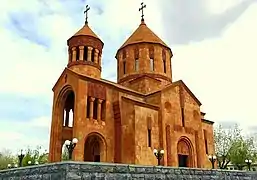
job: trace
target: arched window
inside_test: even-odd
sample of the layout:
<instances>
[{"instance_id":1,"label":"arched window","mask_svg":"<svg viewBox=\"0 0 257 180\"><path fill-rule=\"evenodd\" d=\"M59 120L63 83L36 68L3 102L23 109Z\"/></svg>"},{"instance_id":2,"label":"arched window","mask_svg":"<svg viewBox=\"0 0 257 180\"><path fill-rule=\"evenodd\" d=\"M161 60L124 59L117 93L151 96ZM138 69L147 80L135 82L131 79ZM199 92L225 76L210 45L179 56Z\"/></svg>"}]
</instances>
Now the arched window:
<instances>
[{"instance_id":1,"label":"arched window","mask_svg":"<svg viewBox=\"0 0 257 180\"><path fill-rule=\"evenodd\" d=\"M154 47L152 46L149 47L149 51L150 65L150 70L153 71L154 71Z\"/></svg>"},{"instance_id":2,"label":"arched window","mask_svg":"<svg viewBox=\"0 0 257 180\"><path fill-rule=\"evenodd\" d=\"M126 74L126 61L123 61L123 74Z\"/></svg>"},{"instance_id":3,"label":"arched window","mask_svg":"<svg viewBox=\"0 0 257 180\"><path fill-rule=\"evenodd\" d=\"M88 53L88 47L86 46L84 46L84 50L83 59L85 61L87 61Z\"/></svg>"},{"instance_id":4,"label":"arched window","mask_svg":"<svg viewBox=\"0 0 257 180\"><path fill-rule=\"evenodd\" d=\"M87 99L87 105L86 110L87 112L86 117L89 118L90 116L90 96L88 96Z\"/></svg>"},{"instance_id":5,"label":"arched window","mask_svg":"<svg viewBox=\"0 0 257 180\"><path fill-rule=\"evenodd\" d=\"M122 59L125 60L126 56L126 50L123 50L122 55Z\"/></svg>"},{"instance_id":6,"label":"arched window","mask_svg":"<svg viewBox=\"0 0 257 180\"><path fill-rule=\"evenodd\" d=\"M73 127L73 124L74 114L72 109L70 109L69 114L69 118L68 127Z\"/></svg>"},{"instance_id":7,"label":"arched window","mask_svg":"<svg viewBox=\"0 0 257 180\"><path fill-rule=\"evenodd\" d=\"M67 127L71 127L73 126L73 122L74 116L73 118L74 114L73 116L74 113L73 113L75 98L73 97L75 97L73 92L71 92L73 91L69 92L65 100L63 112L63 126Z\"/></svg>"},{"instance_id":8,"label":"arched window","mask_svg":"<svg viewBox=\"0 0 257 180\"><path fill-rule=\"evenodd\" d=\"M154 59L150 59L150 70L153 71L154 71Z\"/></svg>"},{"instance_id":9,"label":"arched window","mask_svg":"<svg viewBox=\"0 0 257 180\"><path fill-rule=\"evenodd\" d=\"M164 73L166 73L166 53L164 48L162 51L162 53L163 67Z\"/></svg>"},{"instance_id":10,"label":"arched window","mask_svg":"<svg viewBox=\"0 0 257 180\"><path fill-rule=\"evenodd\" d=\"M98 105L97 101L99 100L95 99L93 105L93 119L95 119L96 121L97 117L97 113Z\"/></svg>"},{"instance_id":11,"label":"arched window","mask_svg":"<svg viewBox=\"0 0 257 180\"><path fill-rule=\"evenodd\" d=\"M148 141L148 147L151 147L152 145L152 121L151 117L148 117L147 120L147 127Z\"/></svg>"},{"instance_id":12,"label":"arched window","mask_svg":"<svg viewBox=\"0 0 257 180\"><path fill-rule=\"evenodd\" d=\"M91 54L91 61L94 62L95 62L94 58L95 52L95 48L93 48Z\"/></svg>"},{"instance_id":13,"label":"arched window","mask_svg":"<svg viewBox=\"0 0 257 180\"><path fill-rule=\"evenodd\" d=\"M134 50L135 66L134 64L135 71L138 71L139 69L139 49L137 46Z\"/></svg>"},{"instance_id":14,"label":"arched window","mask_svg":"<svg viewBox=\"0 0 257 180\"><path fill-rule=\"evenodd\" d=\"M122 55L122 64L123 70L123 74L126 74L126 50L123 50Z\"/></svg>"},{"instance_id":15,"label":"arched window","mask_svg":"<svg viewBox=\"0 0 257 180\"><path fill-rule=\"evenodd\" d=\"M208 149L208 137L207 133L208 135L207 130L204 129L204 138L205 146L205 150L206 154L209 154Z\"/></svg>"}]
</instances>

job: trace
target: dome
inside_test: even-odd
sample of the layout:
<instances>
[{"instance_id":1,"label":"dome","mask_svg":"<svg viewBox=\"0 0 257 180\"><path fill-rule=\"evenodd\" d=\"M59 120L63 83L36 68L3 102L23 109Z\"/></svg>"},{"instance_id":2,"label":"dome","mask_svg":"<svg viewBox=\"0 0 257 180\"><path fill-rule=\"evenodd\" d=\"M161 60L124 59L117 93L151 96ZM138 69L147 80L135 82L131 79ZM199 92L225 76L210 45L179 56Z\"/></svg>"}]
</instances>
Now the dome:
<instances>
[{"instance_id":1,"label":"dome","mask_svg":"<svg viewBox=\"0 0 257 180\"><path fill-rule=\"evenodd\" d=\"M87 23L79 30L79 31L74 34L71 38L73 37L80 36L90 36L100 40L101 42L101 40L92 30Z\"/></svg>"},{"instance_id":2,"label":"dome","mask_svg":"<svg viewBox=\"0 0 257 180\"><path fill-rule=\"evenodd\" d=\"M134 32L127 40L119 49L125 48L124 47L132 44L141 43L153 43L160 44L169 48L168 45L163 42L150 28L148 28L146 24L142 21L138 28L134 31Z\"/></svg>"}]
</instances>

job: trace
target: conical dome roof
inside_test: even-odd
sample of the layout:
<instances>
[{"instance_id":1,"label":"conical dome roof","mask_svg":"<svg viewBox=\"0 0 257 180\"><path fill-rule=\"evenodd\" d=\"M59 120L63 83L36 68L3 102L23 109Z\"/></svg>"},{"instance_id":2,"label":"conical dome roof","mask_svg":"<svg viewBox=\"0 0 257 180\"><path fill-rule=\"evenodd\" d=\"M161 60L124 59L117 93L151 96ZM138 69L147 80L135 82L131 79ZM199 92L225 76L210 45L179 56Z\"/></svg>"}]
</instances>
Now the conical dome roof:
<instances>
[{"instance_id":1,"label":"conical dome roof","mask_svg":"<svg viewBox=\"0 0 257 180\"><path fill-rule=\"evenodd\" d=\"M140 43L144 42L149 43L155 43L160 44L164 46L169 47L149 28L147 26L144 22L145 21L142 21L138 28L134 31L134 32L120 48L121 49L126 46L132 44Z\"/></svg>"},{"instance_id":2,"label":"conical dome roof","mask_svg":"<svg viewBox=\"0 0 257 180\"><path fill-rule=\"evenodd\" d=\"M101 40L92 30L87 23L79 30L79 31L74 34L71 38L74 37L83 35L84 36L90 36L100 40L101 42Z\"/></svg>"}]
</instances>

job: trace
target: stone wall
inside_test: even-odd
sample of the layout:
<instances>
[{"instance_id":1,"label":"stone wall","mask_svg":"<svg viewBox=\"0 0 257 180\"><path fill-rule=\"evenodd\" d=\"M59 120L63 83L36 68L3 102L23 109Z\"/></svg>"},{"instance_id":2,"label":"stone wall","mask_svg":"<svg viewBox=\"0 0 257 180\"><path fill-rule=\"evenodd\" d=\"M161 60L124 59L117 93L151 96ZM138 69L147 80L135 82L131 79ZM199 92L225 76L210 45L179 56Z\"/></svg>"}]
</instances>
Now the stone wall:
<instances>
[{"instance_id":1,"label":"stone wall","mask_svg":"<svg viewBox=\"0 0 257 180\"><path fill-rule=\"evenodd\" d=\"M215 179L224 180L257 180L257 172L237 171L231 171L199 169L175 168L170 167L152 166L142 166L115 164L95 163L73 162L62 162L58 163L54 163L50 164L27 167L4 170L0 171L0 180L17 180L21 179L32 180L79 180L83 179L88 180L114 180L118 179L124 180L129 179L134 180L139 179L144 180L142 179L150 180L154 179L163 180L165 179L170 180L178 180L182 179L195 180L193 179L200 180L217 180Z\"/></svg>"}]
</instances>

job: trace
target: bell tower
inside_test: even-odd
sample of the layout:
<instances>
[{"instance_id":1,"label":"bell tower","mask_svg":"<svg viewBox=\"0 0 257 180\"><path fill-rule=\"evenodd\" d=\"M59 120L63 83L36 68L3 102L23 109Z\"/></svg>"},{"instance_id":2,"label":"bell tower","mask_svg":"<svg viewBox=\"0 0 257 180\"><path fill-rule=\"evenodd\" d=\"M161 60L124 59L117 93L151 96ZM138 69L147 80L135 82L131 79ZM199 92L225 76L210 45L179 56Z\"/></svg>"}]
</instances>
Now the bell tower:
<instances>
[{"instance_id":1,"label":"bell tower","mask_svg":"<svg viewBox=\"0 0 257 180\"><path fill-rule=\"evenodd\" d=\"M118 83L122 85L143 93L147 93L162 88L166 85L172 83L171 59L173 55L171 50L146 24L144 19L144 15L143 11L146 6L141 2L141 8L138 10L142 12L141 19L141 23L135 31L119 49L116 54L118 75L117 78Z\"/></svg>"},{"instance_id":2,"label":"bell tower","mask_svg":"<svg viewBox=\"0 0 257 180\"><path fill-rule=\"evenodd\" d=\"M88 12L90 9L90 7L86 5L86 9L84 12L86 15L85 25L76 33L70 38L67 40L68 50L69 55L67 67L74 71L78 73L96 78L101 78L101 62L102 52L104 44L101 40L91 29L88 24Z\"/></svg>"}]
</instances>

